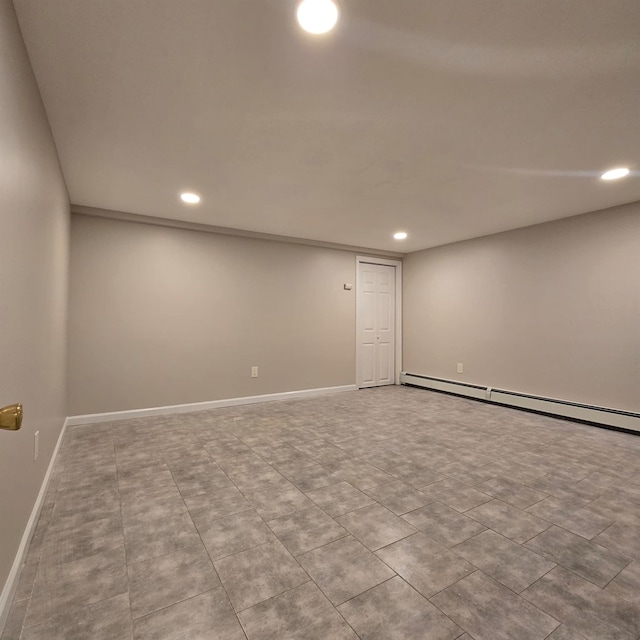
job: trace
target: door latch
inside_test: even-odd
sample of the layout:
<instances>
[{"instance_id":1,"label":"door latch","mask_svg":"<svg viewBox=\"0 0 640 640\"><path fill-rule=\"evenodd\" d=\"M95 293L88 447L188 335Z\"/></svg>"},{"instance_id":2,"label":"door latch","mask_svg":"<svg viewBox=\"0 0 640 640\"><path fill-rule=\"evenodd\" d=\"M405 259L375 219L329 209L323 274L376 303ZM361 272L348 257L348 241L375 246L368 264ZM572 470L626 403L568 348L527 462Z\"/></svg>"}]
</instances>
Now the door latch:
<instances>
[{"instance_id":1,"label":"door latch","mask_svg":"<svg viewBox=\"0 0 640 640\"><path fill-rule=\"evenodd\" d=\"M7 406L0 409L0 429L15 431L19 430L21 428L23 417L23 408L22 404L19 403Z\"/></svg>"}]
</instances>

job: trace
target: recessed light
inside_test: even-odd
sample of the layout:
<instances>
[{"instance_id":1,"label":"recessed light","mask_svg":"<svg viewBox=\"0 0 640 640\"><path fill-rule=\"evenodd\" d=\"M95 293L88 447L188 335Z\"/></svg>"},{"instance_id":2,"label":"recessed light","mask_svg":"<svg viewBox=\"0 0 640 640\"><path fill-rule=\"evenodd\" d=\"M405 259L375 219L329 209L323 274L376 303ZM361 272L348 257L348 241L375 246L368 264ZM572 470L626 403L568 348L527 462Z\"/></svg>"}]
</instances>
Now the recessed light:
<instances>
[{"instance_id":1,"label":"recessed light","mask_svg":"<svg viewBox=\"0 0 640 640\"><path fill-rule=\"evenodd\" d=\"M297 18L300 25L305 31L314 34L323 34L333 29L337 22L339 14L337 6L332 0L302 0L299 4L297 10Z\"/></svg>"},{"instance_id":2,"label":"recessed light","mask_svg":"<svg viewBox=\"0 0 640 640\"><path fill-rule=\"evenodd\" d=\"M194 193L189 192L185 192L180 195L181 200L185 203L190 204L198 204L201 200L200 196Z\"/></svg>"},{"instance_id":3,"label":"recessed light","mask_svg":"<svg viewBox=\"0 0 640 640\"><path fill-rule=\"evenodd\" d=\"M402 240L406 239L408 234L405 232L397 232L392 236L397 240Z\"/></svg>"},{"instance_id":4,"label":"recessed light","mask_svg":"<svg viewBox=\"0 0 640 640\"><path fill-rule=\"evenodd\" d=\"M621 167L619 168L615 168L607 171L602 174L601 177L602 180L614 180L622 178L626 176L630 173L629 169L625 167Z\"/></svg>"}]
</instances>

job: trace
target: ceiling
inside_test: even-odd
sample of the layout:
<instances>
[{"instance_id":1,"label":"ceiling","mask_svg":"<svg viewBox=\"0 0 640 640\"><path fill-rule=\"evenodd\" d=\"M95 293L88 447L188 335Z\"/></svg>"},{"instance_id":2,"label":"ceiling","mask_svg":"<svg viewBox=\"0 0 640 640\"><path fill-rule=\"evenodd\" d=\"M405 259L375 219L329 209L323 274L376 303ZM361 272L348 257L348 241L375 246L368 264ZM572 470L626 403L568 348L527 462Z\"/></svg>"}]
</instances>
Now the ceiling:
<instances>
[{"instance_id":1,"label":"ceiling","mask_svg":"<svg viewBox=\"0 0 640 640\"><path fill-rule=\"evenodd\" d=\"M72 204L252 231L405 252L583 213L640 199L640 1L629 0L340 0L341 19L335 31L326 36L308 36L295 23L295 0L13 0L54 135ZM598 179L601 171L620 165L632 168L632 176L609 184ZM177 195L187 189L202 194L200 206L184 206ZM402 244L391 237L398 229L410 233Z\"/></svg>"}]
</instances>

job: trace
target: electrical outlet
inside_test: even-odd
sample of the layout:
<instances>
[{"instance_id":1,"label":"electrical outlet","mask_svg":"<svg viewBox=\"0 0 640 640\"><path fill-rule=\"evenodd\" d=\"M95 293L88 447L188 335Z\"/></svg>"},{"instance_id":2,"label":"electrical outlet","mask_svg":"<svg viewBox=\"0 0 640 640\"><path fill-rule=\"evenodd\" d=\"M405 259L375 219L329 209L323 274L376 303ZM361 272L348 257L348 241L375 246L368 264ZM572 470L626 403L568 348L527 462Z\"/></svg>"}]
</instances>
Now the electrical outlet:
<instances>
[{"instance_id":1,"label":"electrical outlet","mask_svg":"<svg viewBox=\"0 0 640 640\"><path fill-rule=\"evenodd\" d=\"M463 374L464 370L463 363L459 362L458 364L457 362L457 373L459 374Z\"/></svg>"},{"instance_id":2,"label":"electrical outlet","mask_svg":"<svg viewBox=\"0 0 640 640\"><path fill-rule=\"evenodd\" d=\"M253 378L257 378L258 376L258 366L252 366L251 369L251 377Z\"/></svg>"},{"instance_id":3,"label":"electrical outlet","mask_svg":"<svg viewBox=\"0 0 640 640\"><path fill-rule=\"evenodd\" d=\"M34 443L33 458L35 462L38 459L39 451L39 431L36 431L34 435Z\"/></svg>"}]
</instances>

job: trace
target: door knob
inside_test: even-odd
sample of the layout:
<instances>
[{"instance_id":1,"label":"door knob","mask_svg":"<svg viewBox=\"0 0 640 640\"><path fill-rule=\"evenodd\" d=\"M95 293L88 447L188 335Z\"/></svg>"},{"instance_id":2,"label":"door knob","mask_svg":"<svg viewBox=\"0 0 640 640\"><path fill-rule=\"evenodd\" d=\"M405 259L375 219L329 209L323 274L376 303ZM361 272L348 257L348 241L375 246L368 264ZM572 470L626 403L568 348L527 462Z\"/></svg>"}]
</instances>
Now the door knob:
<instances>
[{"instance_id":1,"label":"door knob","mask_svg":"<svg viewBox=\"0 0 640 640\"><path fill-rule=\"evenodd\" d=\"M23 417L23 405L19 403L0 408L0 429L11 430L15 431L20 429Z\"/></svg>"}]
</instances>

